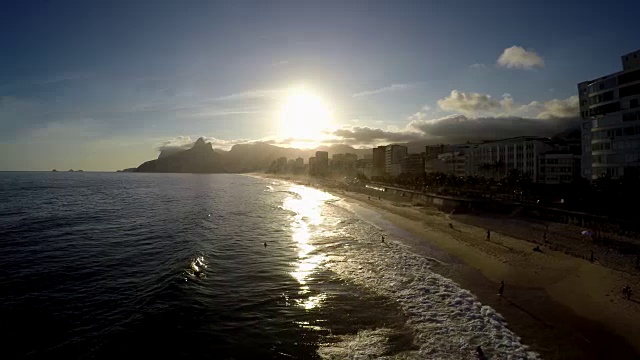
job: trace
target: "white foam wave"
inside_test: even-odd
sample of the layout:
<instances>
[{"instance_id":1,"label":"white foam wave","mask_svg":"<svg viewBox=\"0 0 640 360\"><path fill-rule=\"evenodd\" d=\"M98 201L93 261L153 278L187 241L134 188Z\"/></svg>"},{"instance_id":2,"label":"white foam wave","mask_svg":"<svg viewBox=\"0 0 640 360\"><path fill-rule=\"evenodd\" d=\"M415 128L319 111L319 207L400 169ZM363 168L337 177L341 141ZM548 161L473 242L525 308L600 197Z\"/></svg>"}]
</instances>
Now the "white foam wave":
<instances>
[{"instance_id":1,"label":"white foam wave","mask_svg":"<svg viewBox=\"0 0 640 360\"><path fill-rule=\"evenodd\" d=\"M339 256L332 256L327 265L331 269L343 277L384 296L394 299L409 318L408 323L415 331L415 340L420 349L415 353L421 358L454 359L473 358L476 346L481 346L489 358L512 359L537 359L538 355L527 350L518 337L508 329L504 318L492 308L481 304L475 296L452 281L432 271L430 266L439 260L422 257L413 253L409 248L392 237L388 237L384 245L376 236L369 236L350 245L341 247ZM366 332L359 335L365 343L370 340Z\"/></svg>"},{"instance_id":2,"label":"white foam wave","mask_svg":"<svg viewBox=\"0 0 640 360\"><path fill-rule=\"evenodd\" d=\"M297 213L292 226L305 229L303 238L297 239L310 249L303 256L323 255L322 266L328 268L349 282L357 284L375 293L394 300L408 319L407 324L414 332L414 341L418 350L409 349L388 355L388 344L393 331L387 328L363 329L354 335L341 336L338 342L331 342L320 347L318 351L321 356L328 359L410 358L445 359L474 359L476 346L481 346L489 359L539 359L538 355L527 348L513 332L509 330L503 317L493 309L480 303L475 296L452 281L432 271L430 266L441 261L413 253L410 248L399 240L402 233L390 228L386 231L358 216L355 209L331 195L318 190L297 185L286 184L287 191L297 193L297 197L285 199L283 208ZM383 233L386 237L385 242L380 241Z\"/></svg>"}]
</instances>

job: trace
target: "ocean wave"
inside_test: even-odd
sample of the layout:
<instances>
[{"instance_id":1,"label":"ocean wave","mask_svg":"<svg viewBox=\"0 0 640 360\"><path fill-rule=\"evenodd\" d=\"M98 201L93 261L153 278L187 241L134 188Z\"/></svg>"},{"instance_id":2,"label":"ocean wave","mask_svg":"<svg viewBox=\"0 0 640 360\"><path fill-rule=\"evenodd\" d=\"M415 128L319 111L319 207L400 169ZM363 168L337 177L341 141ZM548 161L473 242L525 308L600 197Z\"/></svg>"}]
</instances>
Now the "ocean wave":
<instances>
[{"instance_id":1,"label":"ocean wave","mask_svg":"<svg viewBox=\"0 0 640 360\"><path fill-rule=\"evenodd\" d=\"M349 227L345 232L361 234L361 238L349 246L338 247L325 265L343 278L379 294L394 300L408 317L408 323L415 331L415 341L419 348L414 354L420 358L457 359L473 358L476 346L481 346L489 358L528 359L539 359L538 355L521 343L519 337L507 328L507 324L503 317L491 307L482 304L473 294L459 286L453 281L432 271L430 267L439 260L421 256L412 252L410 248L393 236L387 235L386 242L381 243L376 233L380 228L361 219L355 220L357 214L352 214L350 221L341 223ZM361 332L355 336L346 338L339 344L328 350L324 348L318 352L326 358L335 358L336 349L350 349L349 357L373 356L377 358L385 342L384 329L377 329L381 332ZM374 353L361 352L362 348L367 348ZM409 354L403 354L402 358L410 358Z\"/></svg>"}]
</instances>

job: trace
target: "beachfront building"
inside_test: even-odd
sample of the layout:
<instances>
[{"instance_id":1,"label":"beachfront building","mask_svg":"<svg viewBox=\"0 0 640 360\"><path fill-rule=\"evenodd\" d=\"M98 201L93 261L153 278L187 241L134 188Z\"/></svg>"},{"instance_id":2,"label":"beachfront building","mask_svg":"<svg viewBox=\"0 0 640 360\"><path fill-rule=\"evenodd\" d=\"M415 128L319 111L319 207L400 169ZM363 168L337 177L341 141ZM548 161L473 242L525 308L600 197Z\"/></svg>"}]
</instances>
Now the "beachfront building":
<instances>
[{"instance_id":1,"label":"beachfront building","mask_svg":"<svg viewBox=\"0 0 640 360\"><path fill-rule=\"evenodd\" d=\"M312 176L316 176L316 157L311 157L309 158L308 175Z\"/></svg>"},{"instance_id":2,"label":"beachfront building","mask_svg":"<svg viewBox=\"0 0 640 360\"><path fill-rule=\"evenodd\" d=\"M287 158L285 157L281 157L277 159L277 166L276 164L277 173L285 173L287 169Z\"/></svg>"},{"instance_id":3,"label":"beachfront building","mask_svg":"<svg viewBox=\"0 0 640 360\"><path fill-rule=\"evenodd\" d=\"M377 148L373 148L372 155L372 170L371 177L384 177L386 170L386 146L378 146Z\"/></svg>"},{"instance_id":4,"label":"beachfront building","mask_svg":"<svg viewBox=\"0 0 640 360\"><path fill-rule=\"evenodd\" d=\"M464 152L454 151L456 152L449 152L440 154L434 159L425 161L425 173L441 173L450 174L458 176L467 176L467 158Z\"/></svg>"},{"instance_id":5,"label":"beachfront building","mask_svg":"<svg viewBox=\"0 0 640 360\"><path fill-rule=\"evenodd\" d=\"M445 153L450 152L450 145L446 144L441 144L437 145L425 146L425 159L426 161L433 160L437 159L438 155Z\"/></svg>"},{"instance_id":6,"label":"beachfront building","mask_svg":"<svg viewBox=\"0 0 640 360\"><path fill-rule=\"evenodd\" d=\"M317 176L324 177L328 175L329 171L329 161L328 152L324 151L316 151L315 155L315 175Z\"/></svg>"},{"instance_id":7,"label":"beachfront building","mask_svg":"<svg viewBox=\"0 0 640 360\"><path fill-rule=\"evenodd\" d=\"M497 179L505 178L511 170L517 170L528 177L533 181L537 181L538 177L538 167L540 155L547 152L556 149L548 138L525 136L510 138L487 142L477 145L468 155L465 160L471 164L464 164L468 171L467 175L474 175Z\"/></svg>"},{"instance_id":8,"label":"beachfront building","mask_svg":"<svg viewBox=\"0 0 640 360\"><path fill-rule=\"evenodd\" d=\"M400 162L400 174L424 174L425 163L424 158L424 154L409 154L403 158Z\"/></svg>"},{"instance_id":9,"label":"beachfront building","mask_svg":"<svg viewBox=\"0 0 640 360\"><path fill-rule=\"evenodd\" d=\"M331 168L332 174L355 175L355 170L357 158L356 154L345 153L347 154L334 154L332 157Z\"/></svg>"},{"instance_id":10,"label":"beachfront building","mask_svg":"<svg viewBox=\"0 0 640 360\"><path fill-rule=\"evenodd\" d=\"M407 146L397 145L387 145L385 152L385 170L388 175L395 177L401 174L401 160L407 156L408 150Z\"/></svg>"},{"instance_id":11,"label":"beachfront building","mask_svg":"<svg viewBox=\"0 0 640 360\"><path fill-rule=\"evenodd\" d=\"M300 174L304 173L304 159L301 157L297 157L294 164L294 173L296 174Z\"/></svg>"},{"instance_id":12,"label":"beachfront building","mask_svg":"<svg viewBox=\"0 0 640 360\"><path fill-rule=\"evenodd\" d=\"M640 50L621 56L623 70L612 74L578 84L580 108L582 123L582 176L588 179L596 179L601 176L605 175L617 178L630 173L636 174L640 165Z\"/></svg>"},{"instance_id":13,"label":"beachfront building","mask_svg":"<svg viewBox=\"0 0 640 360\"><path fill-rule=\"evenodd\" d=\"M581 176L581 156L579 155L564 152L554 151L550 151L540 155L538 161L538 183L549 185L553 185L565 183L571 183Z\"/></svg>"},{"instance_id":14,"label":"beachfront building","mask_svg":"<svg viewBox=\"0 0 640 360\"><path fill-rule=\"evenodd\" d=\"M358 159L355 164L356 174L363 175L370 179L372 175L372 166L373 160L370 158L368 158L363 159Z\"/></svg>"}]
</instances>

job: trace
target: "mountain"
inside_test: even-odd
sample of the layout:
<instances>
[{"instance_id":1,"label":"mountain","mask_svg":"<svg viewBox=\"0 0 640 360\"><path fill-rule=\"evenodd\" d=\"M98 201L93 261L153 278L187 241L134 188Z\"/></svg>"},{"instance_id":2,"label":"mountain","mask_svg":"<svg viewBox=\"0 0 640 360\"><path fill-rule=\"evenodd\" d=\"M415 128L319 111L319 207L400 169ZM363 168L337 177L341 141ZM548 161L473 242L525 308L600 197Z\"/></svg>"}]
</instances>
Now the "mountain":
<instances>
[{"instance_id":1,"label":"mountain","mask_svg":"<svg viewBox=\"0 0 640 360\"><path fill-rule=\"evenodd\" d=\"M158 158L144 163L137 168L135 172L166 172L189 173L238 173L267 170L274 160L283 157L290 159L303 158L307 164L309 157L315 156L315 151L327 151L330 157L335 154L344 153L352 153L357 154L359 158L363 158L365 154L371 154L371 149L356 149L347 145L341 145L323 146L316 149L308 149L286 148L260 142L234 145L229 151L218 149L213 149L211 143L206 143L203 138L199 138L192 148L187 150L176 149L162 150Z\"/></svg>"},{"instance_id":2,"label":"mountain","mask_svg":"<svg viewBox=\"0 0 640 360\"><path fill-rule=\"evenodd\" d=\"M226 172L224 165L224 160L221 155L213 150L211 143L207 143L200 137L191 149L181 151L166 155L155 160L148 161L139 166L135 172L158 172L181 173L211 173Z\"/></svg>"}]
</instances>

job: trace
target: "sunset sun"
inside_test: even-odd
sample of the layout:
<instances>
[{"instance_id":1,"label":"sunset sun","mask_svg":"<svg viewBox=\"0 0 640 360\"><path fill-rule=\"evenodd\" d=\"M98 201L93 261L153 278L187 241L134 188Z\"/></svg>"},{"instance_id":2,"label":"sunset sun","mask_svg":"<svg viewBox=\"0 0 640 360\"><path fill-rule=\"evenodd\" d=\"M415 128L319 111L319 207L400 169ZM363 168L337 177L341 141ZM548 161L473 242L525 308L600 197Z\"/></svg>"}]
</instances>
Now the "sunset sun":
<instances>
[{"instance_id":1,"label":"sunset sun","mask_svg":"<svg viewBox=\"0 0 640 360\"><path fill-rule=\"evenodd\" d=\"M280 133L282 137L311 141L319 141L322 136L322 131L328 128L332 122L332 117L331 112L326 104L321 97L306 89L300 88L295 88L288 91L279 115L281 128Z\"/></svg>"}]
</instances>

